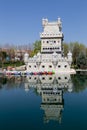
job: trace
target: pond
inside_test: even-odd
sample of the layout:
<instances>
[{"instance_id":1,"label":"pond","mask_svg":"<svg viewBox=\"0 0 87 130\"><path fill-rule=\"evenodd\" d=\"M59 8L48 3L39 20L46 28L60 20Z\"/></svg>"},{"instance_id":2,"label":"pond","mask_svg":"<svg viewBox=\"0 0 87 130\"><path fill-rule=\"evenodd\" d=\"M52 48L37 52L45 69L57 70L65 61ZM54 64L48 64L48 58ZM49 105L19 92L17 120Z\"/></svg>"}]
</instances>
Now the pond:
<instances>
[{"instance_id":1,"label":"pond","mask_svg":"<svg viewBox=\"0 0 87 130\"><path fill-rule=\"evenodd\" d=\"M14 76L2 77L0 75L0 130L27 130L31 129L50 130L66 130L64 129L71 130L78 130L76 129L82 130L82 129L86 130L87 128L87 75L82 75L78 74L74 75L66 74L60 74L56 75L46 75L38 76L38 75L22 77L18 76L12 77Z\"/></svg>"}]
</instances>

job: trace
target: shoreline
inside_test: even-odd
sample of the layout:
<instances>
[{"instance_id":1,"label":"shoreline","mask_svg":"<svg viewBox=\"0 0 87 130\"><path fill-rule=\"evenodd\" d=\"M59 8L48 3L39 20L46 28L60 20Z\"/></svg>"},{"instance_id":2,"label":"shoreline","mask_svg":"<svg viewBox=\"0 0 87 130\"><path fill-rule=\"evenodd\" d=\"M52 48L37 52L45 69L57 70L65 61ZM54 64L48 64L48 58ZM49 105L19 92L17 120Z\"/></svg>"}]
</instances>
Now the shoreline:
<instances>
[{"instance_id":1,"label":"shoreline","mask_svg":"<svg viewBox=\"0 0 87 130\"><path fill-rule=\"evenodd\" d=\"M76 69L76 72L87 72L87 69Z\"/></svg>"}]
</instances>

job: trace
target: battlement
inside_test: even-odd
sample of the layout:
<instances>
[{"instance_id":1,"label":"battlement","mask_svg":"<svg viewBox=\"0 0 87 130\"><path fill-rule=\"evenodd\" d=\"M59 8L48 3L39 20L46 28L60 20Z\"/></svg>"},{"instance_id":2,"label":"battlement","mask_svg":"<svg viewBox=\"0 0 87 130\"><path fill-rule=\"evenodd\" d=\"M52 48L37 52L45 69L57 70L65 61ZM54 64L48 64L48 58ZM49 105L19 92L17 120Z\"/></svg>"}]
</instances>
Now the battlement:
<instances>
[{"instance_id":1,"label":"battlement","mask_svg":"<svg viewBox=\"0 0 87 130\"><path fill-rule=\"evenodd\" d=\"M53 22L49 22L47 18L45 20L43 17L42 22L43 27L48 26L58 26L60 29L61 31L62 27L62 23L60 18L58 18L58 20Z\"/></svg>"}]
</instances>

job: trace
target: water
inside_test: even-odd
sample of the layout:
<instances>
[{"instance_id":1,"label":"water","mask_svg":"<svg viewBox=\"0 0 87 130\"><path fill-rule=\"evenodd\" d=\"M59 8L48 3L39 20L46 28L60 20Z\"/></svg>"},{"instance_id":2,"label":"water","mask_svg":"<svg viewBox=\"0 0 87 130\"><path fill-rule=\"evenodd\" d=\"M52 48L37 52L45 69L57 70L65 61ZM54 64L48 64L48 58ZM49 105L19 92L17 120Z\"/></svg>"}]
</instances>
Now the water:
<instances>
[{"instance_id":1,"label":"water","mask_svg":"<svg viewBox=\"0 0 87 130\"><path fill-rule=\"evenodd\" d=\"M76 129L82 130L82 129L86 130L87 128L87 75L80 75L58 74L60 75L37 76L19 77L21 76L11 77L12 76L2 78L1 76L0 79L0 130L32 130L36 129L45 130L66 130L64 129L71 130L78 130Z\"/></svg>"}]
</instances>

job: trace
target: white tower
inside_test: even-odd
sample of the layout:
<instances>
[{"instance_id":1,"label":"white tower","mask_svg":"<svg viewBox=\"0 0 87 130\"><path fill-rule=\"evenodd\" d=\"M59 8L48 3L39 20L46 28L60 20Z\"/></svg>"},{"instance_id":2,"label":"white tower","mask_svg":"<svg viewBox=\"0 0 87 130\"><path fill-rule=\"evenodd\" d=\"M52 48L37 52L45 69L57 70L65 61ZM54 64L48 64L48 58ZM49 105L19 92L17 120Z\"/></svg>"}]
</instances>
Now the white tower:
<instances>
[{"instance_id":1,"label":"white tower","mask_svg":"<svg viewBox=\"0 0 87 130\"><path fill-rule=\"evenodd\" d=\"M62 56L63 52L63 44L62 46L63 38L63 34L61 30L62 30L62 23L60 18L57 18L59 19L55 22L56 21L52 22L49 22L48 19L42 19L43 31L40 35L41 41L41 53L44 54L51 54L55 52L58 54L61 54Z\"/></svg>"},{"instance_id":2,"label":"white tower","mask_svg":"<svg viewBox=\"0 0 87 130\"><path fill-rule=\"evenodd\" d=\"M26 53L24 55L24 61L27 66L28 61L29 55L30 54Z\"/></svg>"}]
</instances>

